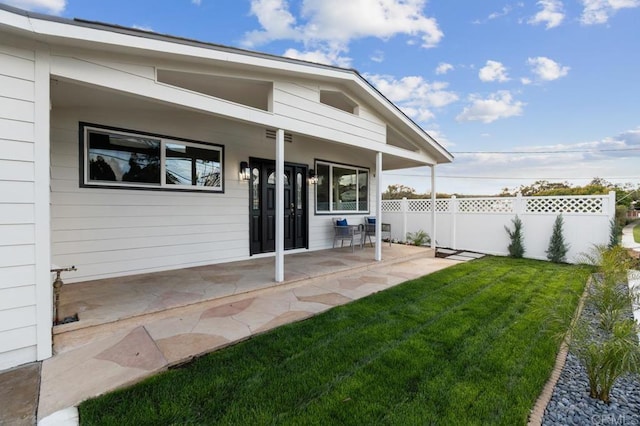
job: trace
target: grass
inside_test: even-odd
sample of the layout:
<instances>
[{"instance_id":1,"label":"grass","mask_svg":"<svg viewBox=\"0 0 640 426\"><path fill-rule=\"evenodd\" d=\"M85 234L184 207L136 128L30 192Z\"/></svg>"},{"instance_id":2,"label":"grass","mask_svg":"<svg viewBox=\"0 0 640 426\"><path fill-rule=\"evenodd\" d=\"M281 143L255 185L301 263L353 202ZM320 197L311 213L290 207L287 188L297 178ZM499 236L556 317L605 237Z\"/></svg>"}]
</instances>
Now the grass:
<instances>
[{"instance_id":1,"label":"grass","mask_svg":"<svg viewBox=\"0 0 640 426\"><path fill-rule=\"evenodd\" d=\"M639 223L633 227L633 233L634 239L636 243L640 243L640 223Z\"/></svg>"},{"instance_id":2,"label":"grass","mask_svg":"<svg viewBox=\"0 0 640 426\"><path fill-rule=\"evenodd\" d=\"M525 424L529 413L552 369L558 345L544 321L544 309L551 309L543 300L553 299L555 305L576 304L589 272L587 268L531 260L489 257L452 267L331 310L305 321L288 325L203 357L183 368L168 371L131 387L83 403L79 406L81 425L232 424L293 424L300 425L353 424L497 424L510 425Z\"/></svg>"}]
</instances>

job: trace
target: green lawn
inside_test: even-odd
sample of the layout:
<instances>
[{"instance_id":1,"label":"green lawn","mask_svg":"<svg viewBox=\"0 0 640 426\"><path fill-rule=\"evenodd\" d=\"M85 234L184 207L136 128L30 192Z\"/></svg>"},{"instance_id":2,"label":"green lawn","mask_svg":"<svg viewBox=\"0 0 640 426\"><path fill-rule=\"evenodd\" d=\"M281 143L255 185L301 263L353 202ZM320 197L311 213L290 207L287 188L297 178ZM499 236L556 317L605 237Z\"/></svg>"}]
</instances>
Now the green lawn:
<instances>
[{"instance_id":1,"label":"green lawn","mask_svg":"<svg viewBox=\"0 0 640 426\"><path fill-rule=\"evenodd\" d=\"M638 224L634 226L633 231L634 239L636 243L640 243L640 223L638 223Z\"/></svg>"},{"instance_id":2,"label":"green lawn","mask_svg":"<svg viewBox=\"0 0 640 426\"><path fill-rule=\"evenodd\" d=\"M160 374L132 387L84 402L79 408L81 425L237 424L242 425L279 424L314 425L341 424L386 424L409 425L417 424L470 425L498 424L511 425L525 424L529 413L552 369L558 344L543 329L540 308L542 299L552 299L555 305L576 304L589 272L586 268L538 261L489 257L452 267L331 310L311 319L286 326L201 358L185 367Z\"/></svg>"}]
</instances>

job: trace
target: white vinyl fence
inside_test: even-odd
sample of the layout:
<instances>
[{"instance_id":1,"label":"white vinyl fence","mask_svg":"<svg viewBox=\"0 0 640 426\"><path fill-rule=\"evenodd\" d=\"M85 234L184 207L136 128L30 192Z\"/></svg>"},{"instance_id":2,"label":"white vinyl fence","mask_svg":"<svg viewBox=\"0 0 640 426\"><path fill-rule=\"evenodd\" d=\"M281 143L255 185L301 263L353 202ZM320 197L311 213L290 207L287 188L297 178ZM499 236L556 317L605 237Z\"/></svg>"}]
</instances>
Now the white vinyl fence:
<instances>
[{"instance_id":1,"label":"white vinyl fence","mask_svg":"<svg viewBox=\"0 0 640 426\"><path fill-rule=\"evenodd\" d=\"M597 244L609 244L610 222L615 217L615 191L607 195L585 196L525 197L463 198L437 199L435 207L436 221L436 246L497 255L508 255L509 236L503 227L513 228L512 220L516 215L523 221L523 239L526 258L545 259L555 219L561 213L564 220L563 235L569 246L567 261L576 263L582 253L587 253ZM406 242L408 232L425 231L431 236L435 235L431 226L431 199L407 199L400 200L383 200L382 205L382 221L391 224L392 239Z\"/></svg>"}]
</instances>

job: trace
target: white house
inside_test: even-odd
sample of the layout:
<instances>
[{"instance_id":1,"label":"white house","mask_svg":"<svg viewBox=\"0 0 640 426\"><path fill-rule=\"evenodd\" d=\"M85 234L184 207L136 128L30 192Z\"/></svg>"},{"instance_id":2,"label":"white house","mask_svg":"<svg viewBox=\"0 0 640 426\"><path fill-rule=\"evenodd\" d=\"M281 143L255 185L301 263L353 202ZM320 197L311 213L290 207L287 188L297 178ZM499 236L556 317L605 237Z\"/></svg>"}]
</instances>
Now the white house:
<instances>
[{"instance_id":1,"label":"white house","mask_svg":"<svg viewBox=\"0 0 640 426\"><path fill-rule=\"evenodd\" d=\"M317 250L332 247L331 217L348 216L360 224L364 215L380 215L380 171L429 165L433 184L435 165L452 161L450 154L355 71L98 23L34 14L0 4L0 369L52 356L52 265L78 267L78 271L65 277L66 283L246 259L253 255L275 252L276 281L281 281L285 250ZM308 181L311 174L318 178L317 185Z\"/></svg>"}]
</instances>

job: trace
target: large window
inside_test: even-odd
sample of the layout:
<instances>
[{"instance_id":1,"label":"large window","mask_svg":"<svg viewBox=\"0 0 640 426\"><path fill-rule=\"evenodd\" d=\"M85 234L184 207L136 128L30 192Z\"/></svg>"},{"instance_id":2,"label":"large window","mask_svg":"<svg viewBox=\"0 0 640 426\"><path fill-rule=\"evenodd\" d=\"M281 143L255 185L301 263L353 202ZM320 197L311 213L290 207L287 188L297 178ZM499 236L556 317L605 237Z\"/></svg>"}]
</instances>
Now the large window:
<instances>
[{"instance_id":1,"label":"large window","mask_svg":"<svg viewBox=\"0 0 640 426\"><path fill-rule=\"evenodd\" d=\"M98 126L81 123L82 174L81 181L84 186L103 186L114 187L212 191L223 192L223 146Z\"/></svg>"},{"instance_id":2,"label":"large window","mask_svg":"<svg viewBox=\"0 0 640 426\"><path fill-rule=\"evenodd\" d=\"M329 213L339 212L344 213L365 213L369 211L368 197L369 189L368 181L369 175L368 169L357 167L320 161L316 161L316 173L318 178L318 182L316 186L316 210L319 214L324 212Z\"/></svg>"}]
</instances>

